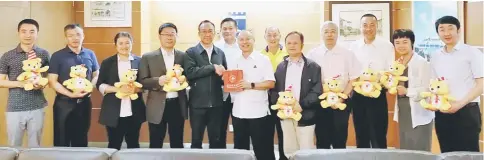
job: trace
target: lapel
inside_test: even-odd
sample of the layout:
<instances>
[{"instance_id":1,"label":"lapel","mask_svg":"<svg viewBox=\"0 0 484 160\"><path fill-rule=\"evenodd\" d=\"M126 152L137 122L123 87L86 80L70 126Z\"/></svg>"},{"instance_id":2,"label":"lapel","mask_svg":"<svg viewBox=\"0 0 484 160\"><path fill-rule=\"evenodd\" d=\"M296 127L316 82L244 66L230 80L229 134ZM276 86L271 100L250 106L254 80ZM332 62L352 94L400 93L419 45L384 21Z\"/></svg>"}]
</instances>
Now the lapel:
<instances>
[{"instance_id":1,"label":"lapel","mask_svg":"<svg viewBox=\"0 0 484 160\"><path fill-rule=\"evenodd\" d=\"M280 77L281 75L280 81L279 79L280 83L280 87L279 85L281 91L284 91L285 89L285 82L287 73L287 69L288 61L287 62L286 58L284 58L283 64L282 67L283 72L282 70Z\"/></svg>"},{"instance_id":2,"label":"lapel","mask_svg":"<svg viewBox=\"0 0 484 160\"><path fill-rule=\"evenodd\" d=\"M154 51L156 53L155 60L156 58L155 62L157 62L158 61L161 66L160 69L161 67L161 75L164 75L165 74L167 70L166 69L166 65L164 61L163 54L162 56L161 48L158 49Z\"/></svg>"},{"instance_id":3,"label":"lapel","mask_svg":"<svg viewBox=\"0 0 484 160\"><path fill-rule=\"evenodd\" d=\"M308 61L304 55L302 55L302 58L304 62L303 67L302 73L301 76L301 82L300 86L301 84L300 96L300 100L302 100L304 95L306 94L303 94L307 92L308 88L305 87L309 86L307 84L310 79L311 78L308 78L310 74L308 72L308 68L307 70L309 62Z\"/></svg>"},{"instance_id":4,"label":"lapel","mask_svg":"<svg viewBox=\"0 0 484 160\"><path fill-rule=\"evenodd\" d=\"M174 52L175 57L174 60L174 64L177 64L182 65L183 61L182 61L183 59L182 58L183 54L179 51L175 49Z\"/></svg>"},{"instance_id":5,"label":"lapel","mask_svg":"<svg viewBox=\"0 0 484 160\"><path fill-rule=\"evenodd\" d=\"M114 82L118 82L120 81L118 66L118 58L117 54L115 54L112 59L112 67L111 65L112 69L112 77L116 77L115 78Z\"/></svg>"}]
</instances>

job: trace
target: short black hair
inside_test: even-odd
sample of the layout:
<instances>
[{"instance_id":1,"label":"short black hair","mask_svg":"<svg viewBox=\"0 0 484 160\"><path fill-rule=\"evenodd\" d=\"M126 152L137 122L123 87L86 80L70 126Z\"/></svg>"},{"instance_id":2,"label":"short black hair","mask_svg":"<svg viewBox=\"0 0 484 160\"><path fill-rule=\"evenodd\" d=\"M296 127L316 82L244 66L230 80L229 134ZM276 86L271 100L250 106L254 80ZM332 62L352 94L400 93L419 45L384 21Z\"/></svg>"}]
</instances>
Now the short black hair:
<instances>
[{"instance_id":1,"label":"short black hair","mask_svg":"<svg viewBox=\"0 0 484 160\"><path fill-rule=\"evenodd\" d=\"M360 19L360 20L365 17L372 17L376 19L374 20L378 20L376 16L373 14L367 13L369 14L364 14Z\"/></svg>"},{"instance_id":2,"label":"short black hair","mask_svg":"<svg viewBox=\"0 0 484 160\"><path fill-rule=\"evenodd\" d=\"M130 33L126 32L120 32L116 34L114 38L114 42L116 46L118 39L122 37L126 37L130 39L131 43L133 40L133 39Z\"/></svg>"},{"instance_id":3,"label":"short black hair","mask_svg":"<svg viewBox=\"0 0 484 160\"><path fill-rule=\"evenodd\" d=\"M64 27L64 31L65 33L68 29L69 30L73 29L78 28L82 29L79 24L68 24Z\"/></svg>"},{"instance_id":4,"label":"short black hair","mask_svg":"<svg viewBox=\"0 0 484 160\"><path fill-rule=\"evenodd\" d=\"M237 28L237 23L233 18L227 17L229 18L225 18L221 21L220 25L221 27L223 23L228 22L233 22L236 28Z\"/></svg>"},{"instance_id":5,"label":"short black hair","mask_svg":"<svg viewBox=\"0 0 484 160\"><path fill-rule=\"evenodd\" d=\"M215 27L214 23L208 20L204 20L200 22L197 28L198 28L198 31L200 31L200 26L205 23L210 23L215 29Z\"/></svg>"},{"instance_id":6,"label":"short black hair","mask_svg":"<svg viewBox=\"0 0 484 160\"><path fill-rule=\"evenodd\" d=\"M460 22L456 17L450 16L444 16L436 20L435 25L436 32L438 33L438 28L440 24L451 24L456 26L458 31L460 28Z\"/></svg>"},{"instance_id":7,"label":"short black hair","mask_svg":"<svg viewBox=\"0 0 484 160\"><path fill-rule=\"evenodd\" d=\"M158 33L161 34L161 33L163 30L163 29L167 28L171 28L175 29L175 32L178 33L178 31L176 25L170 22L166 22L168 23L164 23L161 25L160 26L158 30Z\"/></svg>"},{"instance_id":8,"label":"short black hair","mask_svg":"<svg viewBox=\"0 0 484 160\"><path fill-rule=\"evenodd\" d=\"M18 31L20 31L20 29L21 25L26 24L30 24L35 26L38 32L39 30L39 25L37 21L33 19L25 19L21 21L20 21L18 25Z\"/></svg>"},{"instance_id":9,"label":"short black hair","mask_svg":"<svg viewBox=\"0 0 484 160\"><path fill-rule=\"evenodd\" d=\"M394 42L396 39L402 38L406 38L410 39L411 43L412 49L414 48L415 36L414 32L412 30L408 29L398 29L394 31L391 42L395 45Z\"/></svg>"},{"instance_id":10,"label":"short black hair","mask_svg":"<svg viewBox=\"0 0 484 160\"><path fill-rule=\"evenodd\" d=\"M287 42L287 39L289 36L294 34L299 36L301 41L301 44L304 44L304 36L301 32L295 31L291 31L293 32L288 33L286 37L285 38L285 42Z\"/></svg>"}]
</instances>

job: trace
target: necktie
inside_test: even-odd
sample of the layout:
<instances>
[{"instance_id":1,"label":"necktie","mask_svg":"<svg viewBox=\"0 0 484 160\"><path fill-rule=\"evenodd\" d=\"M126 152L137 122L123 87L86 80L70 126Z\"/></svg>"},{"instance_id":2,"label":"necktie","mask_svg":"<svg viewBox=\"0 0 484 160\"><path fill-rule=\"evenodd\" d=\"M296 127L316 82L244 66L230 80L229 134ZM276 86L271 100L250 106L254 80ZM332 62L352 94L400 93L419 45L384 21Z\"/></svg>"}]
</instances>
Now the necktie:
<instances>
[{"instance_id":1,"label":"necktie","mask_svg":"<svg viewBox=\"0 0 484 160\"><path fill-rule=\"evenodd\" d=\"M27 57L28 60L37 58L36 55L35 51L34 50L30 50L32 51L28 52L28 59Z\"/></svg>"}]
</instances>

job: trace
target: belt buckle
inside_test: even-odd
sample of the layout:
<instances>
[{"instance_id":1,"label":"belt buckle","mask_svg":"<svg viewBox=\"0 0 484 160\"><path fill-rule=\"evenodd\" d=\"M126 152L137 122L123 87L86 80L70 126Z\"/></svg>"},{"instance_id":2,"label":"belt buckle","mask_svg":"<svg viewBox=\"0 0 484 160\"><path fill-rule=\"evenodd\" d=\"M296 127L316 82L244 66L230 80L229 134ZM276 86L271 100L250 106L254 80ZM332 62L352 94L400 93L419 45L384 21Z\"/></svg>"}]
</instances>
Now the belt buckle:
<instances>
[{"instance_id":1,"label":"belt buckle","mask_svg":"<svg viewBox=\"0 0 484 160\"><path fill-rule=\"evenodd\" d=\"M76 101L78 104L84 101L82 100L84 99L77 99L77 101Z\"/></svg>"}]
</instances>

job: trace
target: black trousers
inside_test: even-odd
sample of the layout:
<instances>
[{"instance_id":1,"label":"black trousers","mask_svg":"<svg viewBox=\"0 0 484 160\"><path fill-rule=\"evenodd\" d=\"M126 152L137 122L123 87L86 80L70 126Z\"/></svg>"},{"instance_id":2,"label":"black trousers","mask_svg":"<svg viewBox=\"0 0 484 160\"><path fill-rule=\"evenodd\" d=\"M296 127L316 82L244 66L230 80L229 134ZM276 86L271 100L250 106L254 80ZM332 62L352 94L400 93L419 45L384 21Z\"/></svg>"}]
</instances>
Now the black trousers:
<instances>
[{"instance_id":1,"label":"black trousers","mask_svg":"<svg viewBox=\"0 0 484 160\"><path fill-rule=\"evenodd\" d=\"M88 132L90 127L91 117L91 113L92 105L90 97L87 97L79 99L73 99L65 96L59 95L55 99L53 108L54 116L54 146L75 147L87 147L88 143Z\"/></svg>"},{"instance_id":2,"label":"black trousers","mask_svg":"<svg viewBox=\"0 0 484 160\"><path fill-rule=\"evenodd\" d=\"M386 95L386 91L384 88L378 98L372 98L366 97L356 92L353 92L353 96L351 100L353 112L353 121L355 129L356 139L357 148L387 148L387 143L388 117L388 109Z\"/></svg>"},{"instance_id":3,"label":"black trousers","mask_svg":"<svg viewBox=\"0 0 484 160\"><path fill-rule=\"evenodd\" d=\"M269 138L271 139L272 143L274 142L274 138L275 134L273 133L277 133L278 145L279 156L279 160L288 160L288 159L284 153L284 147L283 149L284 144L283 139L283 133L281 124L280 119L281 118L277 117L277 111L273 110L269 110L271 111L270 119L271 123L270 122L269 128L270 128L268 132L270 132L271 133Z\"/></svg>"},{"instance_id":4,"label":"black trousers","mask_svg":"<svg viewBox=\"0 0 484 160\"><path fill-rule=\"evenodd\" d=\"M150 148L162 148L164 139L166 134L167 124L168 126L168 131L170 142L170 148L184 148L183 143L184 124L185 120L182 116L178 98L173 98L171 99L166 99L165 107L162 120L159 124L149 123L150 141Z\"/></svg>"},{"instance_id":5,"label":"black trousers","mask_svg":"<svg viewBox=\"0 0 484 160\"><path fill-rule=\"evenodd\" d=\"M273 134L273 133L271 128L268 127L272 124L270 115L261 118L251 119L244 119L233 117L234 135L234 149L241 149L250 150L250 140L252 140L253 149L256 157L256 159L263 160L275 160L273 139L266 138Z\"/></svg>"},{"instance_id":6,"label":"black trousers","mask_svg":"<svg viewBox=\"0 0 484 160\"><path fill-rule=\"evenodd\" d=\"M328 108L324 108L320 107L317 114L317 120L315 128L316 138L316 147L319 149L328 149L332 148L337 149L346 148L346 145L348 133L348 126L349 116L351 111L350 104L346 102L347 107L343 110Z\"/></svg>"},{"instance_id":7,"label":"black trousers","mask_svg":"<svg viewBox=\"0 0 484 160\"><path fill-rule=\"evenodd\" d=\"M440 147L442 153L446 152L461 151L470 151L479 152L479 135L481 131L481 114L478 102L471 102L457 112L453 114L448 114L439 112L435 112L435 127L437 136L439 141Z\"/></svg>"},{"instance_id":8,"label":"black trousers","mask_svg":"<svg viewBox=\"0 0 484 160\"><path fill-rule=\"evenodd\" d=\"M111 127L107 126L106 128L108 135L108 148L111 148L120 150L123 140L125 139L127 146L127 148L140 148L139 141L139 136L141 125L142 123L137 120L132 116L128 116L130 117L119 117L118 121L118 125L115 127Z\"/></svg>"},{"instance_id":9,"label":"black trousers","mask_svg":"<svg viewBox=\"0 0 484 160\"><path fill-rule=\"evenodd\" d=\"M227 101L224 101L222 121L221 123L222 125L220 137L221 146L222 148L226 148L227 141L226 136L227 138L227 130L228 126L229 118L232 117L231 115L233 107L233 103L231 101L231 96L230 96L225 100Z\"/></svg>"},{"instance_id":10,"label":"black trousers","mask_svg":"<svg viewBox=\"0 0 484 160\"><path fill-rule=\"evenodd\" d=\"M191 148L202 148L202 143L204 135L205 129L206 127L208 132L209 144L209 148L223 148L220 141L221 126L223 111L223 106L216 106L208 108L196 108L190 107L190 122L192 129L192 139Z\"/></svg>"}]
</instances>

